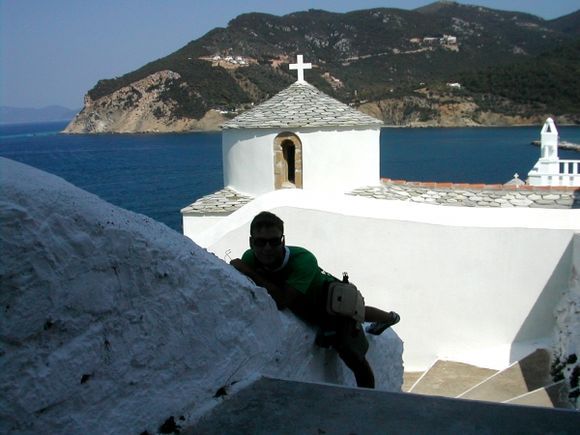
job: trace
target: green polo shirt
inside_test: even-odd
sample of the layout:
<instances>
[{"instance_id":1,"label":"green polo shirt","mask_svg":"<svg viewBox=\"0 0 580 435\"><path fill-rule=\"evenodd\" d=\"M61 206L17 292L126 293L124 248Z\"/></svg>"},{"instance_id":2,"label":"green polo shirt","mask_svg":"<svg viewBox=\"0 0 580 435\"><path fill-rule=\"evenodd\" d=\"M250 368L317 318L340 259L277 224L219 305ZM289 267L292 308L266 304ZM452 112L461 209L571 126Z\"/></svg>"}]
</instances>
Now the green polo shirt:
<instances>
[{"instance_id":1,"label":"green polo shirt","mask_svg":"<svg viewBox=\"0 0 580 435\"><path fill-rule=\"evenodd\" d=\"M251 249L246 251L241 258L243 262L266 277L279 286L287 285L304 294L314 302L324 287L325 282L334 282L335 278L322 272L318 265L316 258L312 253L305 249L300 247L288 246L289 254L289 258L286 264L278 270L273 272L261 268L254 255Z\"/></svg>"}]
</instances>

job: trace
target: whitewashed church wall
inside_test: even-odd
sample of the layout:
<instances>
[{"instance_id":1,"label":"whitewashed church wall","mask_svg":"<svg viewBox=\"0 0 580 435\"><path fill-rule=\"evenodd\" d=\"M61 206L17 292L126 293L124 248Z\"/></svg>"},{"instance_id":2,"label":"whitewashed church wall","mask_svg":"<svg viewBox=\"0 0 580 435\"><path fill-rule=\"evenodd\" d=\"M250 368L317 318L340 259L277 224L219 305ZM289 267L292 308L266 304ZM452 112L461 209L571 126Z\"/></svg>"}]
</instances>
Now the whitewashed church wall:
<instances>
[{"instance_id":1,"label":"whitewashed church wall","mask_svg":"<svg viewBox=\"0 0 580 435\"><path fill-rule=\"evenodd\" d=\"M366 185L376 185L380 183L380 128L347 130L340 131L315 129L287 130L298 135L302 143L302 162L303 190L309 190L331 192L344 192ZM274 139L282 130L251 129L235 130L223 131L222 146L224 173L224 186L232 188L240 192L256 196L274 190L274 154L273 147Z\"/></svg>"},{"instance_id":2,"label":"whitewashed church wall","mask_svg":"<svg viewBox=\"0 0 580 435\"><path fill-rule=\"evenodd\" d=\"M295 190L273 192L257 199L222 221L195 241L222 258L227 251L232 258L240 256L247 247L249 222L260 210L271 210L285 219L287 244L305 246L316 254L322 267L339 276L345 270L364 293L367 304L399 312L403 320L393 328L405 343L405 370L423 370L437 358L447 358L494 368L502 368L539 346L550 346L555 322L553 310L567 287L573 268L580 269L580 264L573 265L571 242L575 233L580 233L580 210L506 209L448 207L335 195L322 195Z\"/></svg>"},{"instance_id":3,"label":"whitewashed church wall","mask_svg":"<svg viewBox=\"0 0 580 435\"><path fill-rule=\"evenodd\" d=\"M273 142L277 132L266 130L257 130L245 129L243 130L225 130L222 134L222 145L224 180L224 187L231 187L239 192L254 195L259 195L274 190L274 183L273 160L274 159Z\"/></svg>"},{"instance_id":4,"label":"whitewashed church wall","mask_svg":"<svg viewBox=\"0 0 580 435\"><path fill-rule=\"evenodd\" d=\"M307 190L331 192L346 192L358 187L369 185L378 185L380 178L380 128L373 129L338 131L334 130L316 131L306 131L298 133L303 143L303 189Z\"/></svg>"}]
</instances>

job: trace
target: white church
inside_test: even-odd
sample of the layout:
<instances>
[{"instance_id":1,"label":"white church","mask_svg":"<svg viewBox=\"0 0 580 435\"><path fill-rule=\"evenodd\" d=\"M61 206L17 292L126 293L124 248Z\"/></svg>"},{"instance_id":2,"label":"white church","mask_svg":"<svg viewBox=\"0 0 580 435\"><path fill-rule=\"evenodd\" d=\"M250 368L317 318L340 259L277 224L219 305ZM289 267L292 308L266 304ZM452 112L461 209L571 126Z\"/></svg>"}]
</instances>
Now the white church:
<instances>
[{"instance_id":1,"label":"white church","mask_svg":"<svg viewBox=\"0 0 580 435\"><path fill-rule=\"evenodd\" d=\"M224 189L199 200L182 210L184 235L224 260L241 256L247 247L250 220L260 211L269 209L285 221L287 245L303 246L315 253L322 268L338 276L345 270L362 291L368 304L399 312L403 320L393 328L404 343L405 371L425 370L438 359L448 359L500 370L538 348L552 348L556 325L555 309L565 293L580 290L580 210L456 207L362 197L348 194L355 188L380 185L379 162L379 139L382 122L337 101L321 92L304 80L304 70L312 67L298 55L298 61L290 67L297 70L298 80L266 102L223 124L222 136Z\"/></svg>"},{"instance_id":2,"label":"white church","mask_svg":"<svg viewBox=\"0 0 580 435\"><path fill-rule=\"evenodd\" d=\"M297 64L292 64L290 69L297 69L298 75L297 81L264 103L223 124L222 147L225 191L213 198L216 202L221 200L232 205L221 210L206 207L207 202L203 200L182 210L184 233L195 240L195 235L201 232L250 198L256 198L265 193L283 189L299 189L310 192L343 194L361 186L377 184L380 178L380 129L383 123L336 100L321 92L304 80L304 69L312 68L310 63L303 63L303 56L299 55Z\"/></svg>"},{"instance_id":3,"label":"white church","mask_svg":"<svg viewBox=\"0 0 580 435\"><path fill-rule=\"evenodd\" d=\"M362 185L375 183L379 178L379 138L382 122L345 105L319 91L303 79L304 69L312 64L304 64L300 55L297 66L299 72L298 81L253 110L246 112L223 125L223 156L225 185L253 196L284 188L300 188L308 191L331 192L346 192Z\"/></svg>"}]
</instances>

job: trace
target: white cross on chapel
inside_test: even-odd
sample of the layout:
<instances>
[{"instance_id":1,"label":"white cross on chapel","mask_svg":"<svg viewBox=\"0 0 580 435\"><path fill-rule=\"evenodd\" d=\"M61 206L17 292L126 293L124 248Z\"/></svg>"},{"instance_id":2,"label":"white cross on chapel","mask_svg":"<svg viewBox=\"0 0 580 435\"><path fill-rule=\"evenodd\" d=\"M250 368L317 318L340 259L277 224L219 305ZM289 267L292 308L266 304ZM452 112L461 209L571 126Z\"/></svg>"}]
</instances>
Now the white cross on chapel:
<instances>
[{"instance_id":1,"label":"white cross on chapel","mask_svg":"<svg viewBox=\"0 0 580 435\"><path fill-rule=\"evenodd\" d=\"M303 55L297 55L297 63L289 65L289 69L292 70L297 70L298 72L298 77L297 81L300 82L304 82L304 70L307 69L312 69L312 64L310 63L303 63Z\"/></svg>"}]
</instances>

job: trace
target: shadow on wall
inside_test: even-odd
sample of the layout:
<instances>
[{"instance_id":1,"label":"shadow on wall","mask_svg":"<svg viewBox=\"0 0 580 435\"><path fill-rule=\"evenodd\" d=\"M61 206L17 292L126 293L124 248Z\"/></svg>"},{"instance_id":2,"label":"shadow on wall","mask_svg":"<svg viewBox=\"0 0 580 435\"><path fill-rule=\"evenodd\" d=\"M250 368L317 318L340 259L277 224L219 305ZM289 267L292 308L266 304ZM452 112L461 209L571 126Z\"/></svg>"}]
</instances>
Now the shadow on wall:
<instances>
[{"instance_id":1,"label":"shadow on wall","mask_svg":"<svg viewBox=\"0 0 580 435\"><path fill-rule=\"evenodd\" d=\"M572 272L573 252L573 245L576 238L576 243L580 243L580 237L576 236L572 236L551 275L522 325L514 338L510 352L510 361L513 362L522 358L533 350L517 344L525 344L526 341L543 338L551 338L553 334L555 323L554 311L563 294L568 288L568 283Z\"/></svg>"}]
</instances>

